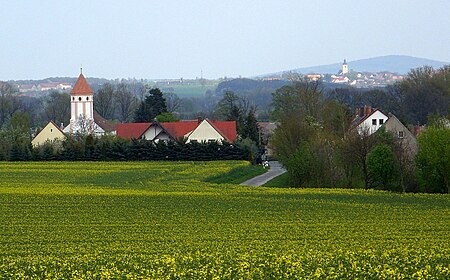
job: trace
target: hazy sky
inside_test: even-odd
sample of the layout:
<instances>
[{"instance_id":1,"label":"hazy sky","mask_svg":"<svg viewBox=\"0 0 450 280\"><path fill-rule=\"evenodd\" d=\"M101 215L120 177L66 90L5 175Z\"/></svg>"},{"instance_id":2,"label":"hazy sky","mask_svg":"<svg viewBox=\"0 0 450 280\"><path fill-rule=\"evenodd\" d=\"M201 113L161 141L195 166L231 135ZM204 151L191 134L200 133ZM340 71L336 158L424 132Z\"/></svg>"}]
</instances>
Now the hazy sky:
<instances>
[{"instance_id":1,"label":"hazy sky","mask_svg":"<svg viewBox=\"0 0 450 280\"><path fill-rule=\"evenodd\" d=\"M53 76L78 76L81 63L86 76L112 78L194 78L202 73L207 78L250 76L301 67L340 62L345 58L351 60L391 54L403 54L450 62L450 0L432 0L320 1L284 0L263 1L228 0L218 1L194 0L184 1L152 0L102 1L90 0L64 1L0 0L0 80L19 79L35 79Z\"/></svg>"}]
</instances>

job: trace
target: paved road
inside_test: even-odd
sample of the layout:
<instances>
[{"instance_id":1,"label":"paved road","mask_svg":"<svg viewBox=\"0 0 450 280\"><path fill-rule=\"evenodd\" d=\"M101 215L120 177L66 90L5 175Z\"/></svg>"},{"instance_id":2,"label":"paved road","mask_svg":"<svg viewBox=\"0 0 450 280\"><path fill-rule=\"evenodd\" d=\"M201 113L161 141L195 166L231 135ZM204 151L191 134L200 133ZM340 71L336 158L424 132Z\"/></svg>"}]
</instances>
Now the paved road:
<instances>
[{"instance_id":1,"label":"paved road","mask_svg":"<svg viewBox=\"0 0 450 280\"><path fill-rule=\"evenodd\" d=\"M239 185L254 186L260 186L264 184L270 180L282 174L287 171L276 161L271 161L270 163L269 161L270 167L269 171L261 175L257 176L242 183Z\"/></svg>"}]
</instances>

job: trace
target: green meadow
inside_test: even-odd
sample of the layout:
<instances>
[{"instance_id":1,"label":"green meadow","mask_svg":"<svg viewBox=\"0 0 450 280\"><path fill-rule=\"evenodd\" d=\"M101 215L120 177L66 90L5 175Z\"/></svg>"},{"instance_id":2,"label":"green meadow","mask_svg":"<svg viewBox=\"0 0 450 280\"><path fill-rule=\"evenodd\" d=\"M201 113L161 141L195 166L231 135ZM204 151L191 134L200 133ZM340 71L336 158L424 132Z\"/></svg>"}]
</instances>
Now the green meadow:
<instances>
[{"instance_id":1,"label":"green meadow","mask_svg":"<svg viewBox=\"0 0 450 280\"><path fill-rule=\"evenodd\" d=\"M0 279L260 279L450 279L450 199L449 195L399 194L377 191L334 189L300 189L239 186L237 177L261 173L244 161L211 162L0 162Z\"/></svg>"}]
</instances>

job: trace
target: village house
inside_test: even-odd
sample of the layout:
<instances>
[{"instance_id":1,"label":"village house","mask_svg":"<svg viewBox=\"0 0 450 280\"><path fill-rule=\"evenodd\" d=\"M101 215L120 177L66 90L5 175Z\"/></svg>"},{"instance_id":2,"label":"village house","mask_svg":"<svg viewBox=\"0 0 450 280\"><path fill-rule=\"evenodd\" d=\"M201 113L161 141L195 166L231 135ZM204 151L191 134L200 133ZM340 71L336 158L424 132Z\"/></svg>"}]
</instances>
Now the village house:
<instances>
[{"instance_id":1,"label":"village house","mask_svg":"<svg viewBox=\"0 0 450 280\"><path fill-rule=\"evenodd\" d=\"M47 142L47 143L51 143L53 144L60 141L64 140L66 137L62 129L56 124L52 121L50 121L33 139L31 142L32 146L35 147L42 145Z\"/></svg>"},{"instance_id":2,"label":"village house","mask_svg":"<svg viewBox=\"0 0 450 280\"><path fill-rule=\"evenodd\" d=\"M183 139L186 143L193 142L225 142L232 143L237 139L236 130L236 121L212 121L206 118L206 119L199 118L196 120L192 120L172 122L133 123L117 124L117 136L127 139L144 139L157 142L160 141L175 141Z\"/></svg>"},{"instance_id":3,"label":"village house","mask_svg":"<svg viewBox=\"0 0 450 280\"><path fill-rule=\"evenodd\" d=\"M411 159L418 153L418 144L416 139L413 134L392 113L385 113L378 109L373 108L369 106L365 106L356 110L356 115L351 125L356 128L359 134L369 136L376 132L376 131L382 127L393 134L395 140L401 144L403 150L407 152Z\"/></svg>"}]
</instances>

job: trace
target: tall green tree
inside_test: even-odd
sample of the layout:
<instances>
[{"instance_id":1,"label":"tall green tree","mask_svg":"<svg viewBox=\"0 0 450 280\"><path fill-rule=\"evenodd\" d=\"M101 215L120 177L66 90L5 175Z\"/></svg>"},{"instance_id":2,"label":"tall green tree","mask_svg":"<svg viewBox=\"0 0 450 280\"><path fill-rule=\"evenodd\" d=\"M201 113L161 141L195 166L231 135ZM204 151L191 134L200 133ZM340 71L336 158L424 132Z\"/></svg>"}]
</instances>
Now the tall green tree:
<instances>
[{"instance_id":1,"label":"tall green tree","mask_svg":"<svg viewBox=\"0 0 450 280\"><path fill-rule=\"evenodd\" d=\"M145 100L140 103L136 111L135 110L134 122L152 122L155 118L157 116L163 113L167 112L166 100L165 99L162 92L157 88L153 88L149 90L148 94L145 98Z\"/></svg>"},{"instance_id":2,"label":"tall green tree","mask_svg":"<svg viewBox=\"0 0 450 280\"><path fill-rule=\"evenodd\" d=\"M398 169L395 162L394 154L391 147L386 144L382 143L373 148L367 158L367 166L371 180L371 185L375 187L380 187L386 190L398 190L395 185L395 180L398 173Z\"/></svg>"},{"instance_id":3,"label":"tall green tree","mask_svg":"<svg viewBox=\"0 0 450 280\"><path fill-rule=\"evenodd\" d=\"M417 139L419 144L419 151L416 160L421 187L422 191L429 192L433 192L450 193L450 129L447 127L435 127L431 126L425 131L420 134Z\"/></svg>"}]
</instances>

